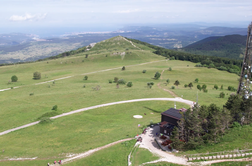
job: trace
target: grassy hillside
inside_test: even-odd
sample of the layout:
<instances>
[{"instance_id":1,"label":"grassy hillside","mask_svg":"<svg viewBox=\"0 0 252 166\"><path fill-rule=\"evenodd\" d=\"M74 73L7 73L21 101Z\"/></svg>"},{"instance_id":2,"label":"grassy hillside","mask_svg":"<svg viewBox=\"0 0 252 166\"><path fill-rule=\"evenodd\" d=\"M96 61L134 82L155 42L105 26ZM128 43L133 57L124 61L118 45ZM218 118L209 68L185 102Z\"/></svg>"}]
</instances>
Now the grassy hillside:
<instances>
[{"instance_id":1,"label":"grassy hillside","mask_svg":"<svg viewBox=\"0 0 252 166\"><path fill-rule=\"evenodd\" d=\"M195 54L204 55L223 57L235 59L242 59L245 51L246 43L246 36L236 35L226 35L228 36L218 37L210 37L197 42L187 46L182 49L184 51Z\"/></svg>"},{"instance_id":2,"label":"grassy hillside","mask_svg":"<svg viewBox=\"0 0 252 166\"><path fill-rule=\"evenodd\" d=\"M196 101L197 90L196 88L197 84L192 82L198 77L200 85L207 84L208 93L198 92L198 99L200 104L216 103L218 106L222 106L231 92L227 90L228 86L235 86L238 84L237 75L209 68L195 68L195 63L184 61L174 60L168 61L163 57L152 53L152 49L144 45L139 44L133 42L134 45L120 37L116 37L96 44L88 53L88 57L85 58L87 53L82 52L75 55L57 59L39 62L0 67L0 89L4 89L14 87L20 87L9 90L0 92L0 131L2 131L35 121L42 116L46 114L59 114L70 111L100 104L118 101L142 98L160 97L173 97L169 93L163 90L164 88L172 91L178 96L189 100ZM0 150L4 150L4 153L0 153L0 161L6 158L19 157L38 157L37 161L24 161L26 162L8 161L0 162L0 165L36 165L42 165L50 161L66 158L66 155L72 153L77 154L125 138L132 137L141 132L137 125L149 125L151 120L156 123L160 121L160 113L173 106L175 102L155 101L148 101L116 105L99 108L67 116L57 119L50 123L40 124L4 135L0 137ZM128 82L132 80L133 86L131 87L121 84L117 88L116 83L109 83L109 80L114 80L115 76ZM32 80L34 71L41 72L41 80ZM18 76L18 81L8 84L8 82L13 75ZM223 85L224 90L213 90L214 84ZM154 75L157 71L164 74L157 80L153 79ZM177 80L181 81L179 87L172 90L173 83ZM191 81L194 85L192 89L183 87ZM177 108L188 107L186 104L176 103ZM143 119L134 119L132 115L144 115ZM225 99L219 98L219 93L223 91L226 95ZM147 87L147 82L153 82L154 86L151 89ZM57 111L51 110L54 105L59 106ZM166 85L166 79L170 79L170 83ZM99 90L93 90L98 86L102 88ZM84 80L84 76L88 76L88 80ZM121 70L124 65L126 70ZM171 71L167 70L171 67ZM146 69L146 73L142 72ZM161 88L157 86L159 83Z\"/></svg>"}]
</instances>

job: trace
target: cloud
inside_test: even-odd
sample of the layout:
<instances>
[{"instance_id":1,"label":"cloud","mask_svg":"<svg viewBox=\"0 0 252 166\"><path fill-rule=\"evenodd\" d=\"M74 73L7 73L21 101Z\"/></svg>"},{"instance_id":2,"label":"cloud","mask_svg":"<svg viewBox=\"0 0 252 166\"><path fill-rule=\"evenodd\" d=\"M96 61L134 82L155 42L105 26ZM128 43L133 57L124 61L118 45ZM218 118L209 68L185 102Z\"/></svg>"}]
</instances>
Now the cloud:
<instances>
[{"instance_id":1,"label":"cloud","mask_svg":"<svg viewBox=\"0 0 252 166\"><path fill-rule=\"evenodd\" d=\"M47 13L42 14L38 14L32 15L28 13L24 14L26 15L13 15L8 19L11 21L36 21L44 19L46 17Z\"/></svg>"},{"instance_id":2,"label":"cloud","mask_svg":"<svg viewBox=\"0 0 252 166\"><path fill-rule=\"evenodd\" d=\"M131 9L127 10L115 11L115 13L128 13L139 12L141 10L137 9Z\"/></svg>"}]
</instances>

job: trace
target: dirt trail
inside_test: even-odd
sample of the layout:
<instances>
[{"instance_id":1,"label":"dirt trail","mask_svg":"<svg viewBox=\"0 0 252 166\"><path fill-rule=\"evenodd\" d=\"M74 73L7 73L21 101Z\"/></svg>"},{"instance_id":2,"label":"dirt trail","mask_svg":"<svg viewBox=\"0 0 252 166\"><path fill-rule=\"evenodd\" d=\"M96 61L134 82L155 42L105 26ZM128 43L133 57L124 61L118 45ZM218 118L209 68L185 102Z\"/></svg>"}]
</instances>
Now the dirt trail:
<instances>
[{"instance_id":1,"label":"dirt trail","mask_svg":"<svg viewBox=\"0 0 252 166\"><path fill-rule=\"evenodd\" d=\"M128 139L124 139L111 143L104 146L93 149L83 153L77 155L73 157L62 160L62 164L68 163L73 161L74 160L84 158L92 154L93 154L93 153L98 151L109 147L122 142L127 141L134 139L135 138L126 138Z\"/></svg>"},{"instance_id":2,"label":"dirt trail","mask_svg":"<svg viewBox=\"0 0 252 166\"><path fill-rule=\"evenodd\" d=\"M123 37L124 40L130 43L131 43L132 46L137 48L141 50L143 50L133 44L133 42L128 40L127 39Z\"/></svg>"},{"instance_id":3,"label":"dirt trail","mask_svg":"<svg viewBox=\"0 0 252 166\"><path fill-rule=\"evenodd\" d=\"M170 93L173 97L178 97L175 93L167 89L161 87L161 83L160 81L157 85L159 88L165 91ZM163 79L162 74L163 76L164 69L161 73L160 79L162 80Z\"/></svg>"}]
</instances>

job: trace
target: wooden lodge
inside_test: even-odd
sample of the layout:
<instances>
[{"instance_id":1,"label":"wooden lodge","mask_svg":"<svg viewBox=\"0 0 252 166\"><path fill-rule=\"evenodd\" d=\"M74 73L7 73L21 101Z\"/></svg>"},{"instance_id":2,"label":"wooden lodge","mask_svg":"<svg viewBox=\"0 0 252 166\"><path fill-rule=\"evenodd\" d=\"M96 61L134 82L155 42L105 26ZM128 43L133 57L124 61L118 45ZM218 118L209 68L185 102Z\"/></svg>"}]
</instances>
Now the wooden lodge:
<instances>
[{"instance_id":1,"label":"wooden lodge","mask_svg":"<svg viewBox=\"0 0 252 166\"><path fill-rule=\"evenodd\" d=\"M179 109L171 108L166 111L162 113L161 114L161 123L159 125L160 129L160 133L164 134L165 135L169 135L167 136L171 135L172 132L174 127L177 126L178 126L178 122L181 118L182 117L181 112L185 112L188 111L184 108Z\"/></svg>"}]
</instances>

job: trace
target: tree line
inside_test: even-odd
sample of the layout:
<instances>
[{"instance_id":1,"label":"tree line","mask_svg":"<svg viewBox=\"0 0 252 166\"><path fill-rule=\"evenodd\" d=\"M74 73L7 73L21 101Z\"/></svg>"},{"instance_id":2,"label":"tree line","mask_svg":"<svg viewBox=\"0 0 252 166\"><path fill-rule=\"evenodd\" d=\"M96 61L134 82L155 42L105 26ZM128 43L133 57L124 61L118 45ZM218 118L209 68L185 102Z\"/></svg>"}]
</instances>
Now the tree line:
<instances>
[{"instance_id":1,"label":"tree line","mask_svg":"<svg viewBox=\"0 0 252 166\"><path fill-rule=\"evenodd\" d=\"M148 43L133 39L131 39L127 38L127 39L132 41L133 42L147 46L153 49L154 49L153 53L163 56L170 59L171 60L177 60L188 61L196 63L199 63L195 66L198 67L202 67L215 68L219 70L222 70L227 71L231 73L235 73L239 75L242 65L242 60L238 60L213 56L199 55L183 52L177 51L156 46L152 45Z\"/></svg>"},{"instance_id":2,"label":"tree line","mask_svg":"<svg viewBox=\"0 0 252 166\"><path fill-rule=\"evenodd\" d=\"M207 145L213 143L219 143L220 139L231 127L251 124L252 120L251 116L252 112L252 96L248 99L243 99L245 98L238 95L230 95L230 96L225 104L222 109L218 107L214 104L207 106L200 106L196 104L191 110L189 108L187 112L181 113L182 117L178 123L178 127L175 127L173 131L171 136L172 144L173 148L181 150L194 149L200 148L202 146Z\"/></svg>"}]
</instances>

